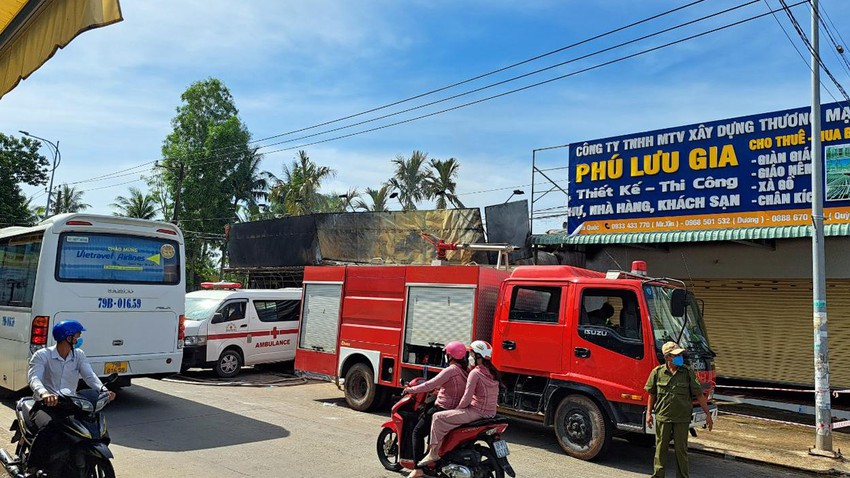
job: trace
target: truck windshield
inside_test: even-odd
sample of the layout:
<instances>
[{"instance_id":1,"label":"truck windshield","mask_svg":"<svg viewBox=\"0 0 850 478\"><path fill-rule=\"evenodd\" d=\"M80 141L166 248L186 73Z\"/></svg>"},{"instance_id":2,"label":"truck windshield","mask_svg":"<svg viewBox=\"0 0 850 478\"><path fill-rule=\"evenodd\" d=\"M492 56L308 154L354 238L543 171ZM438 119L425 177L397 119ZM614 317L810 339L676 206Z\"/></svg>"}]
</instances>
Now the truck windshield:
<instances>
[{"instance_id":1,"label":"truck windshield","mask_svg":"<svg viewBox=\"0 0 850 478\"><path fill-rule=\"evenodd\" d=\"M212 317L218 307L221 303L221 299L209 298L186 298L185 305L185 318L191 320L203 320Z\"/></svg>"},{"instance_id":2,"label":"truck windshield","mask_svg":"<svg viewBox=\"0 0 850 478\"><path fill-rule=\"evenodd\" d=\"M703 355L705 354L714 355L710 347L703 320L700 310L692 294L688 294L687 315L687 324L683 327L684 317L674 317L671 311L671 298L674 288L650 284L645 284L644 289L645 297L647 302L653 329L656 349L660 352L662 345L668 341L676 341L681 333L679 345L690 351Z\"/></svg>"}]
</instances>

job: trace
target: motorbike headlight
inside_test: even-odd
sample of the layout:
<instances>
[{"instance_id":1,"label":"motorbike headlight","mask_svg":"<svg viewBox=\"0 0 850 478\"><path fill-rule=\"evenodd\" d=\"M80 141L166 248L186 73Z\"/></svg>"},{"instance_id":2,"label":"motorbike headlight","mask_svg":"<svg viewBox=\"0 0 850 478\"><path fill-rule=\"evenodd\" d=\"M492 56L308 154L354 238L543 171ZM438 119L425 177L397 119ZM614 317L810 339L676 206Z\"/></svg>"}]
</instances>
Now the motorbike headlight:
<instances>
[{"instance_id":1,"label":"motorbike headlight","mask_svg":"<svg viewBox=\"0 0 850 478\"><path fill-rule=\"evenodd\" d=\"M70 397L73 404L82 410L86 412L90 412L94 411L93 405L90 401L83 399L75 397Z\"/></svg>"},{"instance_id":2,"label":"motorbike headlight","mask_svg":"<svg viewBox=\"0 0 850 478\"><path fill-rule=\"evenodd\" d=\"M201 346L207 344L207 336L200 335L198 336L186 336L184 339L184 346Z\"/></svg>"},{"instance_id":3,"label":"motorbike headlight","mask_svg":"<svg viewBox=\"0 0 850 478\"><path fill-rule=\"evenodd\" d=\"M105 405L109 403L109 396L107 395L98 400L95 407L95 411L100 411Z\"/></svg>"}]
</instances>

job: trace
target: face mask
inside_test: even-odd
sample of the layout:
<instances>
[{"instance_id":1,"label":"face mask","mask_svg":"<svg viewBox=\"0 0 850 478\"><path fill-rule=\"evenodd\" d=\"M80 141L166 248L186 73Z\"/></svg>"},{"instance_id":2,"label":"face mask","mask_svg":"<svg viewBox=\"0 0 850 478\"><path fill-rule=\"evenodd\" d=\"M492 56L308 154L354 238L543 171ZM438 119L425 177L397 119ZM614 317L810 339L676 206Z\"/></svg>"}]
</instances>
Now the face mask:
<instances>
[{"instance_id":1,"label":"face mask","mask_svg":"<svg viewBox=\"0 0 850 478\"><path fill-rule=\"evenodd\" d=\"M472 367L475 367L476 365L476 360L475 356L471 355L468 358L469 365Z\"/></svg>"},{"instance_id":2,"label":"face mask","mask_svg":"<svg viewBox=\"0 0 850 478\"><path fill-rule=\"evenodd\" d=\"M73 347L74 348L79 348L82 346L83 342L82 336L74 342Z\"/></svg>"},{"instance_id":3,"label":"face mask","mask_svg":"<svg viewBox=\"0 0 850 478\"><path fill-rule=\"evenodd\" d=\"M680 355L676 356L674 356L672 360L672 364L678 367L684 365L684 358Z\"/></svg>"}]
</instances>

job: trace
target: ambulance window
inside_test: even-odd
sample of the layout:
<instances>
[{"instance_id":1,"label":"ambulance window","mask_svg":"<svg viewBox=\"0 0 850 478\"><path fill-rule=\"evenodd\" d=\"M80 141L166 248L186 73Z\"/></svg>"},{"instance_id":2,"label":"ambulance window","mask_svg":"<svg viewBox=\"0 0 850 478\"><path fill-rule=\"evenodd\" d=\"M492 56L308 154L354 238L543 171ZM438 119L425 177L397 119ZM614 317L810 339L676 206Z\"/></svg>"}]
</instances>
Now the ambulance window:
<instances>
[{"instance_id":1,"label":"ambulance window","mask_svg":"<svg viewBox=\"0 0 850 478\"><path fill-rule=\"evenodd\" d=\"M512 291L511 296L511 303L509 317L509 321L521 321L551 323L558 323L560 306L561 291L560 287L515 286Z\"/></svg>"},{"instance_id":2,"label":"ambulance window","mask_svg":"<svg viewBox=\"0 0 850 478\"><path fill-rule=\"evenodd\" d=\"M241 320L245 318L245 313L247 301L236 301L232 302L229 302L223 306L221 310L223 321L230 321Z\"/></svg>"},{"instance_id":3,"label":"ambulance window","mask_svg":"<svg viewBox=\"0 0 850 478\"><path fill-rule=\"evenodd\" d=\"M299 321L300 300L289 300L261 301L255 300L253 302L260 321L265 322Z\"/></svg>"},{"instance_id":4,"label":"ambulance window","mask_svg":"<svg viewBox=\"0 0 850 478\"><path fill-rule=\"evenodd\" d=\"M627 356L639 359L643 357L642 331L637 296L632 290L612 289L585 289L582 294L581 304L578 328L579 335L585 340Z\"/></svg>"}]
</instances>

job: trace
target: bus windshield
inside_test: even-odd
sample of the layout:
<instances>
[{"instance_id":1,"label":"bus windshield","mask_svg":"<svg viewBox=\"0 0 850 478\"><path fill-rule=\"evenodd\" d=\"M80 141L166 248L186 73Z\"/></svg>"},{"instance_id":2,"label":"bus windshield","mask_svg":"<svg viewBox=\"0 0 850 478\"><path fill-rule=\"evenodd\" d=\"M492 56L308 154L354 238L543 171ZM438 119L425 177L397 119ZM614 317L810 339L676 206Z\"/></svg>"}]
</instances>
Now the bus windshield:
<instances>
[{"instance_id":1,"label":"bus windshield","mask_svg":"<svg viewBox=\"0 0 850 478\"><path fill-rule=\"evenodd\" d=\"M672 293L675 289L659 285L644 284L644 292L648 307L654 333L656 350L660 353L662 345L668 341L678 341L680 346L692 352L702 354L715 355L710 347L702 316L693 295L688 293L688 303L686 309L687 322L683 328L684 317L674 317L671 311L671 301Z\"/></svg>"},{"instance_id":2,"label":"bus windshield","mask_svg":"<svg viewBox=\"0 0 850 478\"><path fill-rule=\"evenodd\" d=\"M175 240L121 234L76 232L65 232L60 237L56 269L56 280L63 282L83 282L178 285L180 281L180 248Z\"/></svg>"}]
</instances>

